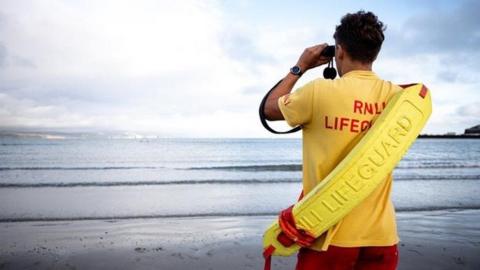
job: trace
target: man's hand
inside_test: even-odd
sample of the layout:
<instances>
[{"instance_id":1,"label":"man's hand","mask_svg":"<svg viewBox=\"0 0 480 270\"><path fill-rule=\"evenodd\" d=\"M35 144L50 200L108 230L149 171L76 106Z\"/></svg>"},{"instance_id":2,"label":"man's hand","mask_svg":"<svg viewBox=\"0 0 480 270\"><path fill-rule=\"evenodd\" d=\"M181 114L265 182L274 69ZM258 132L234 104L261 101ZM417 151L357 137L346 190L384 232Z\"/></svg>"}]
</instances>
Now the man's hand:
<instances>
[{"instance_id":1,"label":"man's hand","mask_svg":"<svg viewBox=\"0 0 480 270\"><path fill-rule=\"evenodd\" d=\"M327 63L331 60L331 57L327 57L321 56L321 52L329 45L325 43L322 44L316 45L305 49L298 61L297 64L301 69L304 73L305 72L310 69L314 68Z\"/></svg>"}]
</instances>

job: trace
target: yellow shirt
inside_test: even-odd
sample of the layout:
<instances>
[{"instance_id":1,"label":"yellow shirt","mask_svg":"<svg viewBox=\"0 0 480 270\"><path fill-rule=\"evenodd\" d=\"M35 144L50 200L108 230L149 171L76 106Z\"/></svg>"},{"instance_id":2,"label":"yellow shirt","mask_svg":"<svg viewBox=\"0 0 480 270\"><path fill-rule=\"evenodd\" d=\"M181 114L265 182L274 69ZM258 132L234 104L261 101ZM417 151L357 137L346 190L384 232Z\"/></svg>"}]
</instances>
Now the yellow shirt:
<instances>
[{"instance_id":1,"label":"yellow shirt","mask_svg":"<svg viewBox=\"0 0 480 270\"><path fill-rule=\"evenodd\" d=\"M381 80L373 72L356 70L343 75L339 80L328 80L320 79L314 80L292 93L279 98L278 103L281 111L288 124L292 126L302 125L303 139L303 188L305 195L309 192L328 175L361 139L384 108L388 100L401 88L387 81ZM375 246L389 246L398 243L399 239L397 233L394 208L390 198L392 182L391 172L374 192L355 208L337 224L330 229L315 242L312 248L316 250L326 250L330 244L335 246L346 247Z\"/></svg>"}]
</instances>

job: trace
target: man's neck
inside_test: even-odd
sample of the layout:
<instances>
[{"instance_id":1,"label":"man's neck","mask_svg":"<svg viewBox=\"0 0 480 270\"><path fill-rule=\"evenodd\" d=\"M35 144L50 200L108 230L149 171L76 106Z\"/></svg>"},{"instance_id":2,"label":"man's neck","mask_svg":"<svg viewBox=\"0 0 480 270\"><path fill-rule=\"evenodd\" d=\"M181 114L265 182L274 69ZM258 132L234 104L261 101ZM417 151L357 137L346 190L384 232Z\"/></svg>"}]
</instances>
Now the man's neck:
<instances>
[{"instance_id":1,"label":"man's neck","mask_svg":"<svg viewBox=\"0 0 480 270\"><path fill-rule=\"evenodd\" d=\"M351 62L345 63L342 69L342 75L347 73L351 71L358 70L372 71L372 63L363 63L355 61L356 62Z\"/></svg>"}]
</instances>

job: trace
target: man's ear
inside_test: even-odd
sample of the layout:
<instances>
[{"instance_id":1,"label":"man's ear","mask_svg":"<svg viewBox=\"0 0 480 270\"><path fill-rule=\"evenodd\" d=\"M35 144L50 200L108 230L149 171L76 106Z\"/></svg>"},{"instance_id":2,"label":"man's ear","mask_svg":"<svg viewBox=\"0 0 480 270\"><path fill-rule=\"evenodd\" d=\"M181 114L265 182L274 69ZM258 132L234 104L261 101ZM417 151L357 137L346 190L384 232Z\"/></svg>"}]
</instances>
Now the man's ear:
<instances>
[{"instance_id":1,"label":"man's ear","mask_svg":"<svg viewBox=\"0 0 480 270\"><path fill-rule=\"evenodd\" d=\"M343 60L345 56L345 52L342 46L338 44L336 46L335 56L336 54L337 59L341 61Z\"/></svg>"}]
</instances>

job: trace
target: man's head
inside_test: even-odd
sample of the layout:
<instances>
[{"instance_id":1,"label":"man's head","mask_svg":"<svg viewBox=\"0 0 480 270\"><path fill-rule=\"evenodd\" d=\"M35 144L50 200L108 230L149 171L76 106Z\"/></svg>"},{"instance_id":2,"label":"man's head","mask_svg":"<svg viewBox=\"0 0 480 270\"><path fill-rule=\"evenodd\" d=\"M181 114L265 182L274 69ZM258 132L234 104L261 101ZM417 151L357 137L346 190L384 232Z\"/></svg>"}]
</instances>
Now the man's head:
<instances>
[{"instance_id":1,"label":"man's head","mask_svg":"<svg viewBox=\"0 0 480 270\"><path fill-rule=\"evenodd\" d=\"M376 58L381 48L381 46L384 40L384 35L383 33L385 29L384 24L378 20L377 16L371 12L359 11L352 14L349 13L342 17L340 25L336 25L336 30L333 37L334 37L336 44L336 52L335 59L338 71L342 75L348 70L350 66L355 65L371 66L372 63Z\"/></svg>"}]
</instances>

